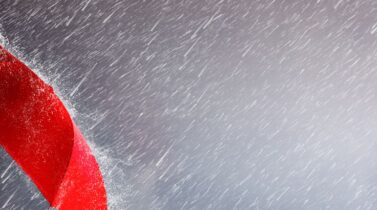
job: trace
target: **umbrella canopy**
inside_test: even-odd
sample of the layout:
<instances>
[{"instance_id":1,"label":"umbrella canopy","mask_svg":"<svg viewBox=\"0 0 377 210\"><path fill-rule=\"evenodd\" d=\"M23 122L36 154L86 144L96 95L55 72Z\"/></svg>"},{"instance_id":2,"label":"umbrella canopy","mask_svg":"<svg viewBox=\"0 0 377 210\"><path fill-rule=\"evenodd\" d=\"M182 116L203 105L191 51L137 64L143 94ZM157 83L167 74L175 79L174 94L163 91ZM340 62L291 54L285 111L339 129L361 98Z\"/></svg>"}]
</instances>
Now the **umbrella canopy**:
<instances>
[{"instance_id":1,"label":"umbrella canopy","mask_svg":"<svg viewBox=\"0 0 377 210\"><path fill-rule=\"evenodd\" d=\"M0 144L19 165L35 184L52 207L60 209L106 209L106 193L102 176L97 163L82 135L72 120L64 105L55 94L52 88L43 81L30 69L4 49L0 47Z\"/></svg>"}]
</instances>

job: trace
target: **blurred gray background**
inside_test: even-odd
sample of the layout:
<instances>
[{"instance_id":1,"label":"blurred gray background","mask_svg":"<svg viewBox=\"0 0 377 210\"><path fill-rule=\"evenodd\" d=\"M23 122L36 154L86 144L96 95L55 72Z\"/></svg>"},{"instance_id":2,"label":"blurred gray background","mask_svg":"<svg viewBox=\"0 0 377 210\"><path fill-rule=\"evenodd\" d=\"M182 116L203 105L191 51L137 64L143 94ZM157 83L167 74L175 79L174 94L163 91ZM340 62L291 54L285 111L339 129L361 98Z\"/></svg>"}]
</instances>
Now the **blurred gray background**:
<instances>
[{"instance_id":1,"label":"blurred gray background","mask_svg":"<svg viewBox=\"0 0 377 210\"><path fill-rule=\"evenodd\" d=\"M55 87L88 139L103 171L107 188L110 209L372 209L377 207L377 1L369 0L236 0L83 0L0 0L0 31L3 43ZM49 206L35 187L5 152L0 151L0 209L45 209Z\"/></svg>"}]
</instances>

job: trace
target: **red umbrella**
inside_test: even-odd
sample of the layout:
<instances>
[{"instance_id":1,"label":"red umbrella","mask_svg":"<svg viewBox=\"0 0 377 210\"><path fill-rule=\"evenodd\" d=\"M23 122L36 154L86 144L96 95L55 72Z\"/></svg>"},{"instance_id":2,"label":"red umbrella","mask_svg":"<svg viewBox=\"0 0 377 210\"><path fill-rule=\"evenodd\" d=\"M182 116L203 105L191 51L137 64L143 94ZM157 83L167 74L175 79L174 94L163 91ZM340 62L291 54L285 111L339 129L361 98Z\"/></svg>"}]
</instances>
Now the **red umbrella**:
<instances>
[{"instance_id":1,"label":"red umbrella","mask_svg":"<svg viewBox=\"0 0 377 210\"><path fill-rule=\"evenodd\" d=\"M44 82L28 67L0 46L0 144L32 180L52 207L63 210L86 209L107 209L106 192L102 176L99 167L84 138L70 116L63 104L56 95L51 87Z\"/></svg>"}]
</instances>

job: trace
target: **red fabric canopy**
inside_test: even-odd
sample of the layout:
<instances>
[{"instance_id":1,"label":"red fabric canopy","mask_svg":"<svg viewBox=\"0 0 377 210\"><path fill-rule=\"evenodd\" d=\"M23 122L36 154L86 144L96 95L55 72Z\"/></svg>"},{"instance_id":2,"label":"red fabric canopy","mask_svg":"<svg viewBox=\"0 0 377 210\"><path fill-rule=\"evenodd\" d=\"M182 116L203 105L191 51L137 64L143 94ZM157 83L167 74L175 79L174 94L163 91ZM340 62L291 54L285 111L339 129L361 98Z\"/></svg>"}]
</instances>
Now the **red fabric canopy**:
<instances>
[{"instance_id":1,"label":"red fabric canopy","mask_svg":"<svg viewBox=\"0 0 377 210\"><path fill-rule=\"evenodd\" d=\"M0 144L32 180L52 207L63 210L87 209L94 210L107 209L106 192L102 176L99 167L84 138L70 116L63 104L55 94L52 88L41 80L36 74L25 65L0 46Z\"/></svg>"}]
</instances>

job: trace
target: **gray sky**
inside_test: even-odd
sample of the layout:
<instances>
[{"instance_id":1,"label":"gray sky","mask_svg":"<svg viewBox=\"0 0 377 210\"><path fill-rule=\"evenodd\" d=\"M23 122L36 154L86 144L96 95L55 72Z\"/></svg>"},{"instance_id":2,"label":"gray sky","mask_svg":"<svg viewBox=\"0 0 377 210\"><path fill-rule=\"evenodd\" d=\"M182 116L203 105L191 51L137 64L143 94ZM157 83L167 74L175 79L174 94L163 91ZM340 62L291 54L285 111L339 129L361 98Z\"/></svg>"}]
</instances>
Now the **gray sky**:
<instances>
[{"instance_id":1,"label":"gray sky","mask_svg":"<svg viewBox=\"0 0 377 210\"><path fill-rule=\"evenodd\" d=\"M60 1L52 0L22 1L0 0L0 30L11 49L56 88L89 140L104 173L111 209L376 209L377 177L377 92L377 50L377 2L370 0L305 1L299 0L274 1L238 0L127 1L115 0ZM45 209L47 204L15 164L10 165L11 160L2 150L0 157L0 209Z\"/></svg>"}]
</instances>

